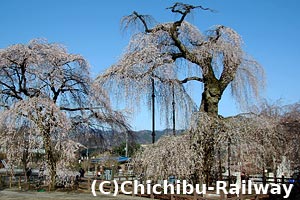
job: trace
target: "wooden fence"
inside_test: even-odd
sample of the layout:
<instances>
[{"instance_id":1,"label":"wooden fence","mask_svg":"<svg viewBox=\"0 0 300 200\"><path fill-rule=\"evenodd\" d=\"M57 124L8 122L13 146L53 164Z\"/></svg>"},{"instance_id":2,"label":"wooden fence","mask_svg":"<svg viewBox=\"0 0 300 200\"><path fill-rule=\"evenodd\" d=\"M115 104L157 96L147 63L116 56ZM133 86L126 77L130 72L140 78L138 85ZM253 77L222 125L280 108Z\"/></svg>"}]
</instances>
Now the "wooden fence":
<instances>
[{"instance_id":1,"label":"wooden fence","mask_svg":"<svg viewBox=\"0 0 300 200\"><path fill-rule=\"evenodd\" d=\"M25 189L23 188L30 189L34 189L34 187L39 181L38 176L31 176L28 180L27 177L24 175L20 175L22 174L16 175L4 174L0 174L0 187L3 188L11 188L16 187L20 189Z\"/></svg>"},{"instance_id":2,"label":"wooden fence","mask_svg":"<svg viewBox=\"0 0 300 200\"><path fill-rule=\"evenodd\" d=\"M30 177L26 177L24 173L22 174L17 174L13 175L8 173L4 174L0 174L0 188L17 188L20 190L46 190L50 191L50 185L48 185L46 181L45 176L42 177L37 175L31 175ZM63 188L73 190L75 185L74 185L76 177L68 177L68 180L61 180L63 181L57 183L58 188Z\"/></svg>"}]
</instances>

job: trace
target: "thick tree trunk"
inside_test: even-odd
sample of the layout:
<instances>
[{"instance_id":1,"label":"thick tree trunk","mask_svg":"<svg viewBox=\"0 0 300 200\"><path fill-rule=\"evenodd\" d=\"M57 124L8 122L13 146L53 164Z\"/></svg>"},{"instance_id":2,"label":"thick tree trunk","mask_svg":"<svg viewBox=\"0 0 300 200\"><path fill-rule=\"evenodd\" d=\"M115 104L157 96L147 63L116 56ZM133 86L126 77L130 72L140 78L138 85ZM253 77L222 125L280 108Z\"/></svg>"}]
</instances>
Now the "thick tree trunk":
<instances>
[{"instance_id":1,"label":"thick tree trunk","mask_svg":"<svg viewBox=\"0 0 300 200\"><path fill-rule=\"evenodd\" d=\"M28 164L28 158L29 154L28 152L28 148L25 147L23 152L23 156L22 161L24 173L26 178L26 182L28 182L28 178L30 177L27 176Z\"/></svg>"},{"instance_id":2,"label":"thick tree trunk","mask_svg":"<svg viewBox=\"0 0 300 200\"><path fill-rule=\"evenodd\" d=\"M55 152L52 145L51 138L49 134L49 133L46 132L42 135L44 135L43 141L44 139L44 145L45 151L47 158L47 163L49 167L50 183L50 189L54 189L55 188L55 184L56 170L57 159L55 155Z\"/></svg>"},{"instance_id":3,"label":"thick tree trunk","mask_svg":"<svg viewBox=\"0 0 300 200\"><path fill-rule=\"evenodd\" d=\"M212 177L211 175L212 169L214 162L214 139L213 134L210 134L206 135L205 139L203 142L203 149L204 153L203 158L204 166L203 164L204 170L203 168L204 176L204 180L207 185L209 185L212 181Z\"/></svg>"},{"instance_id":4,"label":"thick tree trunk","mask_svg":"<svg viewBox=\"0 0 300 200\"><path fill-rule=\"evenodd\" d=\"M204 90L202 94L202 98L201 102L200 109L201 112L205 112L212 116L218 116L218 105L222 95L224 88L220 80L216 78L214 71L212 67L212 58L208 58L204 60L203 61L203 76Z\"/></svg>"},{"instance_id":5,"label":"thick tree trunk","mask_svg":"<svg viewBox=\"0 0 300 200\"><path fill-rule=\"evenodd\" d=\"M208 113L210 115L214 116L218 116L218 106L223 92L221 88L218 80L214 77L209 77L205 83L204 86L204 90L202 94L202 98L201 102L200 111Z\"/></svg>"},{"instance_id":6,"label":"thick tree trunk","mask_svg":"<svg viewBox=\"0 0 300 200\"><path fill-rule=\"evenodd\" d=\"M202 94L202 98L200 108L200 112L204 112L213 117L218 117L218 106L221 99L222 94L224 90L221 84L220 80L217 79L212 68L211 63L211 59L208 59L206 63L207 65L207 73L205 73L203 77L204 81L204 90ZM202 141L203 145L203 149L204 153L203 158L205 164L204 165L204 170L203 168L205 184L209 184L212 180L211 173L214 161L214 151L215 153L214 144L214 140L215 126L213 125L205 136L204 140Z\"/></svg>"}]
</instances>

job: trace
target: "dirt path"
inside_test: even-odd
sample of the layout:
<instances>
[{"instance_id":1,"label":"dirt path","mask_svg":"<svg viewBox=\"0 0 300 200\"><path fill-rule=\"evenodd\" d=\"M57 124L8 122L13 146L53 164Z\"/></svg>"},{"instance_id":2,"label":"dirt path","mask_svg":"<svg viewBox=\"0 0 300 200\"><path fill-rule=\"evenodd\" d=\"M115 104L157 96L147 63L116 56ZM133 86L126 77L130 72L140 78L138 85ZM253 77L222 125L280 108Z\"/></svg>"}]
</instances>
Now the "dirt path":
<instances>
[{"instance_id":1,"label":"dirt path","mask_svg":"<svg viewBox=\"0 0 300 200\"><path fill-rule=\"evenodd\" d=\"M98 194L95 198L91 193L65 192L43 192L25 191L27 192L21 191L11 190L5 189L7 190L1 190L0 193L0 200L52 200L98 200L96 199L107 200L145 200L145 198L143 198L128 196L120 195L115 197L111 195L104 195Z\"/></svg>"}]
</instances>

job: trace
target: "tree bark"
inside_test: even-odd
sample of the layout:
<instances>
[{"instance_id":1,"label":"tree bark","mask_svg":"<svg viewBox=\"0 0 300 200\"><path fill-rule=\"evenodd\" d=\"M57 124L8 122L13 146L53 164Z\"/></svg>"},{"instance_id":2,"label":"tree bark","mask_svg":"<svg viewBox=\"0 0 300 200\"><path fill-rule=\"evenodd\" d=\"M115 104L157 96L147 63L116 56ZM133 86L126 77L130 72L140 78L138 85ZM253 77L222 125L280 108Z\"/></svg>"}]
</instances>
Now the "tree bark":
<instances>
[{"instance_id":1,"label":"tree bark","mask_svg":"<svg viewBox=\"0 0 300 200\"><path fill-rule=\"evenodd\" d=\"M208 113L210 115L214 116L218 116L218 105L221 99L221 93L222 93L216 84L205 83L204 86L204 90L202 94L202 98L201 102L200 111Z\"/></svg>"},{"instance_id":2,"label":"tree bark","mask_svg":"<svg viewBox=\"0 0 300 200\"><path fill-rule=\"evenodd\" d=\"M221 99L222 94L224 89L221 85L221 81L217 79L212 68L211 63L211 58L206 61L207 68L206 66L207 72L208 73L203 74L204 90L202 94L202 98L200 107L200 111L208 113L210 115L214 116L218 116L218 105Z\"/></svg>"},{"instance_id":3,"label":"tree bark","mask_svg":"<svg viewBox=\"0 0 300 200\"><path fill-rule=\"evenodd\" d=\"M203 140L204 156L203 155L204 163L204 170L203 168L204 176L204 180L207 185L209 185L212 181L212 177L211 175L212 169L214 162L214 139L213 134L210 134L206 135L204 142Z\"/></svg>"},{"instance_id":4,"label":"tree bark","mask_svg":"<svg viewBox=\"0 0 300 200\"><path fill-rule=\"evenodd\" d=\"M56 170L57 159L55 155L55 150L54 150L52 145L51 138L48 131L46 130L45 129L43 136L44 143L45 153L47 157L47 163L49 167L50 183L50 189L54 189L55 188L55 184Z\"/></svg>"},{"instance_id":5,"label":"tree bark","mask_svg":"<svg viewBox=\"0 0 300 200\"><path fill-rule=\"evenodd\" d=\"M28 164L28 160L29 154L27 146L25 144L25 147L23 151L23 155L22 159L23 169L25 174L26 180L26 182L28 182L28 178L30 177L27 176Z\"/></svg>"},{"instance_id":6,"label":"tree bark","mask_svg":"<svg viewBox=\"0 0 300 200\"><path fill-rule=\"evenodd\" d=\"M222 82L218 79L216 77L213 70L212 65L211 67L212 58L209 58L204 62L205 66L204 68L206 73L203 73L204 90L202 94L202 98L200 108L200 112L204 112L213 117L218 118L218 106L222 96L224 89L222 86ZM207 185L213 180L211 174L214 161L214 154L215 150L214 145L214 134L216 130L215 124L212 124L209 131L206 133L205 137L202 142L203 144L203 149L204 153L203 157L204 161L204 170L203 168L204 176L204 180Z\"/></svg>"}]
</instances>

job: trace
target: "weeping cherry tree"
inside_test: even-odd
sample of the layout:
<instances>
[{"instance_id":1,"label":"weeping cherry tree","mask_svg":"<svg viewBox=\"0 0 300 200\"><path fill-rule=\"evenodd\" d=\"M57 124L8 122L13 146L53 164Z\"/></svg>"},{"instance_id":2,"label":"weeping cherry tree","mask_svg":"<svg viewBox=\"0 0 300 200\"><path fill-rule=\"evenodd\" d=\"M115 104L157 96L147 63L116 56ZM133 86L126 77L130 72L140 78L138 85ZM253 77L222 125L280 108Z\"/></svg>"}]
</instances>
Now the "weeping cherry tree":
<instances>
[{"instance_id":1,"label":"weeping cherry tree","mask_svg":"<svg viewBox=\"0 0 300 200\"><path fill-rule=\"evenodd\" d=\"M51 187L54 187L56 173L68 166L69 161L74 160L76 150L81 146L72 139L74 135L83 134L82 130L89 130L87 128L127 130L128 128L122 114L111 109L108 96L100 86L93 83L89 73L89 67L87 61L80 55L72 54L68 53L66 48L59 44L55 43L49 43L43 40L35 39L26 44L16 44L0 50L0 104L2 111L0 119L1 123L0 145L6 146L9 160L12 165L20 161L20 157L26 149L28 156L32 155L35 149L45 149L45 159L49 173Z\"/></svg>"},{"instance_id":2,"label":"weeping cherry tree","mask_svg":"<svg viewBox=\"0 0 300 200\"><path fill-rule=\"evenodd\" d=\"M264 85L264 71L257 61L256 61L243 50L243 43L240 35L231 28L221 25L217 25L204 32L200 31L197 27L185 20L194 10L214 11L202 6L195 6L183 3L176 3L167 9L179 17L175 22L155 23L152 17L148 15L142 15L135 11L122 19L123 28L133 30L133 34L126 50L117 63L109 68L105 73L99 76L99 83L110 90L117 98L124 97L129 105L135 106L139 104L143 98L151 93L151 81L155 80L157 97L161 110L161 115L165 114L167 120L170 112L171 99L175 96L176 103L177 113L183 120L190 119L192 115L195 104L186 91L186 84L193 82L199 82L192 92L201 94L201 100L198 111L205 113L212 118L207 121L201 121L196 123L199 128L190 129L191 134L195 135L192 141L199 145L197 158L206 161L204 169L200 167L204 174L202 180L207 182L210 178L217 141L214 134L219 133L218 106L224 92L227 88L231 89L232 95L242 107L246 107L259 98L260 92ZM204 131L200 128L207 125ZM173 88L175 95L171 95ZM195 118L200 120L203 118Z\"/></svg>"},{"instance_id":3,"label":"weeping cherry tree","mask_svg":"<svg viewBox=\"0 0 300 200\"><path fill-rule=\"evenodd\" d=\"M174 90L176 102L176 108L184 119L189 119L183 115L184 113L190 116L195 107L195 103L189 96L184 85L191 82L198 82L197 87L193 92L197 93L201 92L202 96L199 111L205 112L214 116L218 116L218 106L225 89L231 87L232 96L236 98L241 105L247 105L259 96L260 92L264 83L264 71L258 63L242 50L243 43L239 34L232 29L221 25L217 25L202 33L197 27L186 21L186 17L195 9L206 10L212 11L211 9L200 6L195 6L182 3L176 3L168 9L180 18L174 22L161 23L155 24L153 18L148 15L142 15L135 11L130 16L125 16L122 20L122 24L124 28L134 30L132 37L125 52L117 63L109 68L106 72L98 77L101 84L110 89L111 93L118 98L123 97L129 105L135 106L139 104L144 97L151 95L151 83L154 79L156 86L156 95L161 109L161 113L170 113L171 103L173 97L172 90Z\"/></svg>"}]
</instances>

